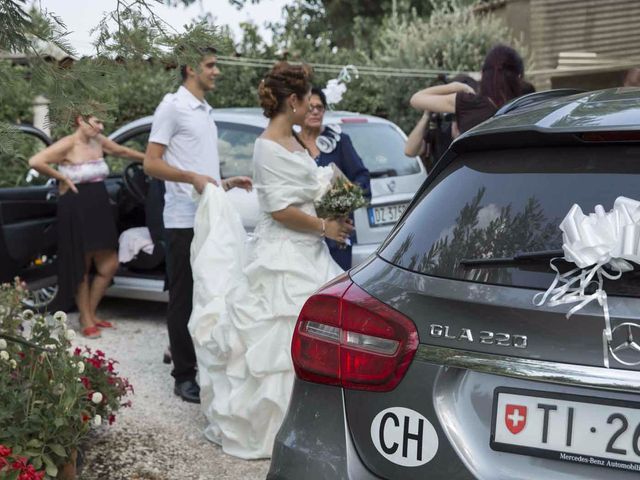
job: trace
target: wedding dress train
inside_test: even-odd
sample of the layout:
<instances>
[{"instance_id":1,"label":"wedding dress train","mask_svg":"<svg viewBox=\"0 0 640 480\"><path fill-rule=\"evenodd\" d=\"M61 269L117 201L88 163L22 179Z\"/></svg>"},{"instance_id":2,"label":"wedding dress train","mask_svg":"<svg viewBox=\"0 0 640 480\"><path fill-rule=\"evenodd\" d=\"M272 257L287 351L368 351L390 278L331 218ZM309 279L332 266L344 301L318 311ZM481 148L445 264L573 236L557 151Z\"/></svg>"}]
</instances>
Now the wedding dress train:
<instances>
[{"instance_id":1,"label":"wedding dress train","mask_svg":"<svg viewBox=\"0 0 640 480\"><path fill-rule=\"evenodd\" d=\"M294 375L290 354L290 345L297 316L307 298L323 284L343 271L332 259L322 237L316 234L294 231L274 220L270 213L294 205L309 214L315 215L314 203L328 190L333 173L329 167L318 167L306 152L291 152L277 143L264 139L257 139L254 152L254 186L257 190L261 216L252 236L248 240L238 214L222 189L208 184L199 201L191 250L191 260L194 279L194 301L189 326L197 355L202 408L209 423L205 430L206 437L222 446L225 453L248 459L270 457L274 439L288 406Z\"/></svg>"}]
</instances>

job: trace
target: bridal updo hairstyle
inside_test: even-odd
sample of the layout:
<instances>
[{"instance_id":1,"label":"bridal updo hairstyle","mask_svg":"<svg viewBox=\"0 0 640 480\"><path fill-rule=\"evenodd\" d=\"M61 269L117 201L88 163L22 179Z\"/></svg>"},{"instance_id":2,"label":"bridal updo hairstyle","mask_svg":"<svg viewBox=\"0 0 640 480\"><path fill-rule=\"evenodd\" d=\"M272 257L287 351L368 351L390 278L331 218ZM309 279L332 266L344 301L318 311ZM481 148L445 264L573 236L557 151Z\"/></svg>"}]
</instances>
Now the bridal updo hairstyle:
<instances>
[{"instance_id":1,"label":"bridal updo hairstyle","mask_svg":"<svg viewBox=\"0 0 640 480\"><path fill-rule=\"evenodd\" d=\"M311 90L311 79L312 71L310 67L305 65L292 65L283 61L275 64L271 70L261 81L258 88L258 93L260 104L263 110L265 117L272 118L279 113L285 111L286 105L286 98L294 93L300 100Z\"/></svg>"}]
</instances>

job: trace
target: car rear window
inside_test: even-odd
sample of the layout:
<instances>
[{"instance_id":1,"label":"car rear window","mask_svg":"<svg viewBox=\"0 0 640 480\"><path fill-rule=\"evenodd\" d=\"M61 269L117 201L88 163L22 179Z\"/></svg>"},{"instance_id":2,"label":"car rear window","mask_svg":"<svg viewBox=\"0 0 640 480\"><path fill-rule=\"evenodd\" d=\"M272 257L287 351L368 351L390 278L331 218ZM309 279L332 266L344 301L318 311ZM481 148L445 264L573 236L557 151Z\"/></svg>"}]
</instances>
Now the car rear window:
<instances>
[{"instance_id":1,"label":"car rear window","mask_svg":"<svg viewBox=\"0 0 640 480\"><path fill-rule=\"evenodd\" d=\"M389 177L415 174L420 172L419 161L417 157L408 157L404 155L405 138L391 125L383 123L343 123L340 128L349 135L356 150L373 177Z\"/></svg>"},{"instance_id":2,"label":"car rear window","mask_svg":"<svg viewBox=\"0 0 640 480\"><path fill-rule=\"evenodd\" d=\"M523 252L562 249L562 238L558 225L575 202L588 214L600 203L608 212L619 195L640 200L640 146L599 146L514 149L465 153L450 164L423 190L413 207L383 247L381 256L392 263L418 273L478 282L540 288L547 288L553 275L546 261L537 266L468 268L460 264L462 259L507 257ZM634 273L624 275L625 281L612 282L617 293L637 295L640 290L640 274Z\"/></svg>"}]
</instances>

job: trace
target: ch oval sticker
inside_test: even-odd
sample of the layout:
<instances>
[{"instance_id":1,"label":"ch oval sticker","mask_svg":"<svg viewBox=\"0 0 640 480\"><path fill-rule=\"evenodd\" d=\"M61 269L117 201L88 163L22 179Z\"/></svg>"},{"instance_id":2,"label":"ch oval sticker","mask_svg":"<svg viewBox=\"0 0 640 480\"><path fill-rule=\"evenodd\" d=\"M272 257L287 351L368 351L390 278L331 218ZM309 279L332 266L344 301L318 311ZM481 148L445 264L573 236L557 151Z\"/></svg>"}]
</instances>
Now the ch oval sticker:
<instances>
[{"instance_id":1,"label":"ch oval sticker","mask_svg":"<svg viewBox=\"0 0 640 480\"><path fill-rule=\"evenodd\" d=\"M371 425L371 436L373 443L380 454L393 463L407 467L416 467L424 464L433 459L437 452L439 443L437 434L432 424L422 415L418 412L404 407L392 407L379 412L375 417Z\"/></svg>"}]
</instances>

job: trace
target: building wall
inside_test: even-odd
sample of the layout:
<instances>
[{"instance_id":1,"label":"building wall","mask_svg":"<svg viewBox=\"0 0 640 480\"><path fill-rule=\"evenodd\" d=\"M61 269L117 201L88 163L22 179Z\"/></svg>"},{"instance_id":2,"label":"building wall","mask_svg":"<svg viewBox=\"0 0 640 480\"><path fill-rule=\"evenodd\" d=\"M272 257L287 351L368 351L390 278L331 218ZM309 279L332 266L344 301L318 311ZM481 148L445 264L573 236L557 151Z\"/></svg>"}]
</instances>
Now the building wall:
<instances>
[{"instance_id":1,"label":"building wall","mask_svg":"<svg viewBox=\"0 0 640 480\"><path fill-rule=\"evenodd\" d=\"M528 46L531 44L531 0L509 0L505 6L503 16L504 20L515 36L523 45Z\"/></svg>"},{"instance_id":2,"label":"building wall","mask_svg":"<svg viewBox=\"0 0 640 480\"><path fill-rule=\"evenodd\" d=\"M599 56L616 59L638 58L640 42L640 0L529 0L531 48L536 69L556 68L558 61L558 52L595 52Z\"/></svg>"}]
</instances>

